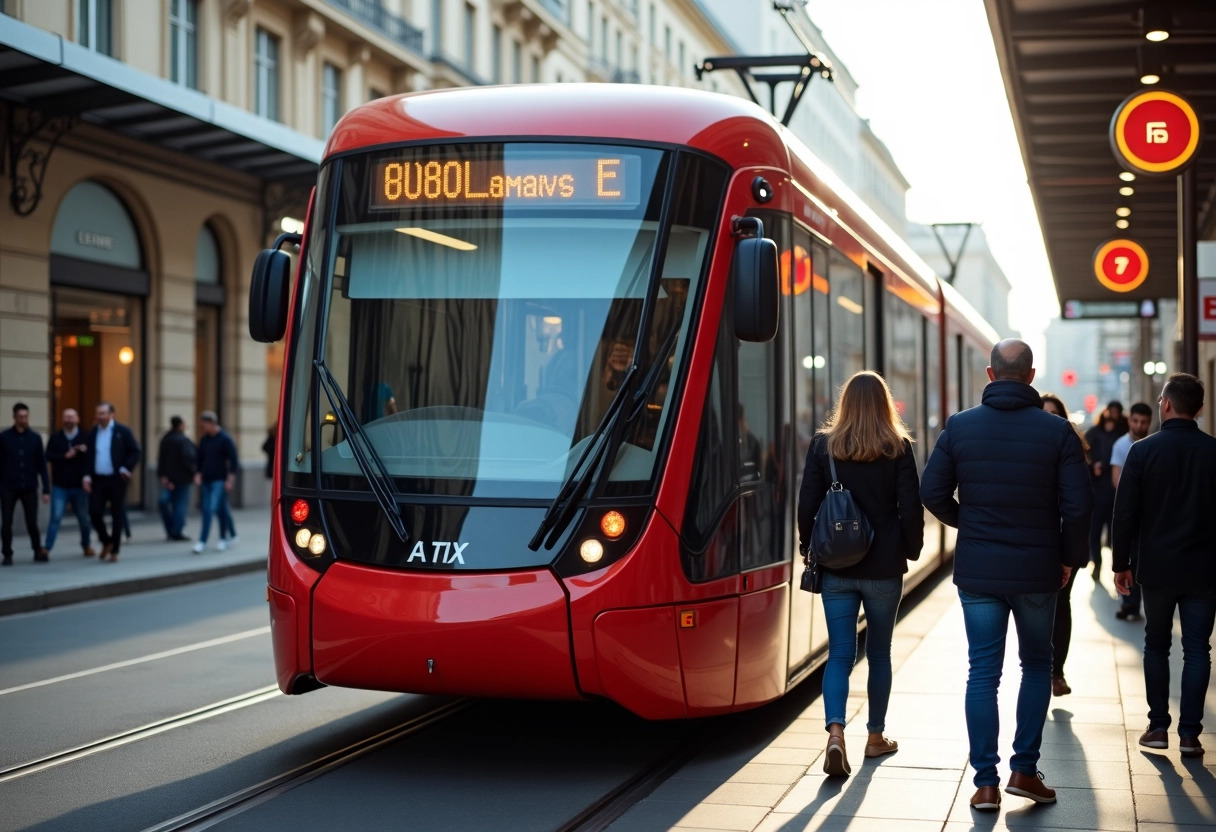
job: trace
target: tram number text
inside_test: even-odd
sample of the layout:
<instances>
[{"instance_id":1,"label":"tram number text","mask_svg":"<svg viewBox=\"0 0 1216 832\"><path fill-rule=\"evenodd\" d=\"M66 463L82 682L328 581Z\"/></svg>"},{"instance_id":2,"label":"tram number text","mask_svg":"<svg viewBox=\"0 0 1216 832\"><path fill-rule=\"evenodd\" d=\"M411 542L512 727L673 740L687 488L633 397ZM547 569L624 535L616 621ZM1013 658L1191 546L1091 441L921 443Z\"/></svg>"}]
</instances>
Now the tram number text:
<instances>
[{"instance_id":1,"label":"tram number text","mask_svg":"<svg viewBox=\"0 0 1216 832\"><path fill-rule=\"evenodd\" d=\"M417 560L423 563L440 564L465 564L463 553L469 544L452 541L431 541L429 554L426 543L417 540L407 559L407 564Z\"/></svg>"}]
</instances>

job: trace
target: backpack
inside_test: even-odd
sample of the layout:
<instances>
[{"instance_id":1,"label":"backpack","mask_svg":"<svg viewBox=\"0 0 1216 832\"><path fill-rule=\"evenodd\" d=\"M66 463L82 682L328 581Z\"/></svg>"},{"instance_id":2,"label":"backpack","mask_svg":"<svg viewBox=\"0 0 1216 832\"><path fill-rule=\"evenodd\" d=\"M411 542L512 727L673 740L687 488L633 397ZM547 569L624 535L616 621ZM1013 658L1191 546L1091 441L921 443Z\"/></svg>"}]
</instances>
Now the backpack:
<instances>
[{"instance_id":1,"label":"backpack","mask_svg":"<svg viewBox=\"0 0 1216 832\"><path fill-rule=\"evenodd\" d=\"M866 556L873 540L874 532L868 519L856 504L850 492L844 488L838 479L833 458L828 454L832 481L815 517L809 545L810 556L819 568L840 569L855 565Z\"/></svg>"}]
</instances>

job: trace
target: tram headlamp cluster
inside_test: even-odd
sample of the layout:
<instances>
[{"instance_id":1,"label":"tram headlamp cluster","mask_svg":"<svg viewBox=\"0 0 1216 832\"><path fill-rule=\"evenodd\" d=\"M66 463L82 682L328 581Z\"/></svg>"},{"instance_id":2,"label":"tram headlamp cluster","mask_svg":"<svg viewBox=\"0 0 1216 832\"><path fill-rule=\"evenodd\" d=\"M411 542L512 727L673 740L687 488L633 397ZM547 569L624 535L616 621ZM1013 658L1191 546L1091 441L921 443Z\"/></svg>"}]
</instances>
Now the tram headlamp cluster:
<instances>
[{"instance_id":1,"label":"tram headlamp cluster","mask_svg":"<svg viewBox=\"0 0 1216 832\"><path fill-rule=\"evenodd\" d=\"M325 552L327 547L327 543L323 534L319 533L314 533L307 528L301 528L296 532L295 539L296 546L304 550L313 555L318 556Z\"/></svg>"},{"instance_id":2,"label":"tram headlamp cluster","mask_svg":"<svg viewBox=\"0 0 1216 832\"><path fill-rule=\"evenodd\" d=\"M625 517L620 511L610 510L602 513L598 524L600 533L609 541L615 541L624 535L627 525ZM579 555L586 564L597 564L603 557L605 552L603 542L593 537L588 537L579 544Z\"/></svg>"}]
</instances>

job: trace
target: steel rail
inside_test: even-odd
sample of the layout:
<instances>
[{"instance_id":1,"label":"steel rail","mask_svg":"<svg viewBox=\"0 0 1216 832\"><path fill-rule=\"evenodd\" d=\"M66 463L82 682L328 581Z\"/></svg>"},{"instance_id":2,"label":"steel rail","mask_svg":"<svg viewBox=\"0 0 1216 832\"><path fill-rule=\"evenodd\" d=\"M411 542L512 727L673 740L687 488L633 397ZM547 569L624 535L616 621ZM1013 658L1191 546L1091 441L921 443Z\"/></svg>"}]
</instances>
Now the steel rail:
<instances>
[{"instance_id":1,"label":"steel rail","mask_svg":"<svg viewBox=\"0 0 1216 832\"><path fill-rule=\"evenodd\" d=\"M59 752L0 770L0 784L86 757L116 748L178 728L250 706L282 695L276 685L270 685L227 699Z\"/></svg>"},{"instance_id":2,"label":"steel rail","mask_svg":"<svg viewBox=\"0 0 1216 832\"><path fill-rule=\"evenodd\" d=\"M600 832L606 829L670 778L677 771L696 756L703 747L704 741L698 734L680 742L671 750L660 755L644 768L596 801L558 828L557 832Z\"/></svg>"},{"instance_id":3,"label":"steel rail","mask_svg":"<svg viewBox=\"0 0 1216 832\"><path fill-rule=\"evenodd\" d=\"M391 728L332 752L281 774L235 792L146 829L142 832L195 832L213 827L376 750L451 717L472 705L474 700L458 699L449 702Z\"/></svg>"}]
</instances>

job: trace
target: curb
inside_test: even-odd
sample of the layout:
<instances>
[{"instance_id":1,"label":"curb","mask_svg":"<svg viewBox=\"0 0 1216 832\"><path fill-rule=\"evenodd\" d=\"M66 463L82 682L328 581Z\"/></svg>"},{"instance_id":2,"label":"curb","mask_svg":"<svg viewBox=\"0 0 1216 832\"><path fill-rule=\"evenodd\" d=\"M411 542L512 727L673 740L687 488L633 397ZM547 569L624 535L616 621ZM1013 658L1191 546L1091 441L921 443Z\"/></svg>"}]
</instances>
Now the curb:
<instances>
[{"instance_id":1,"label":"curb","mask_svg":"<svg viewBox=\"0 0 1216 832\"><path fill-rule=\"evenodd\" d=\"M48 609L83 602L212 580L234 575L267 570L267 560L259 560L208 568L64 589L39 592L19 597L0 599L0 617Z\"/></svg>"}]
</instances>

